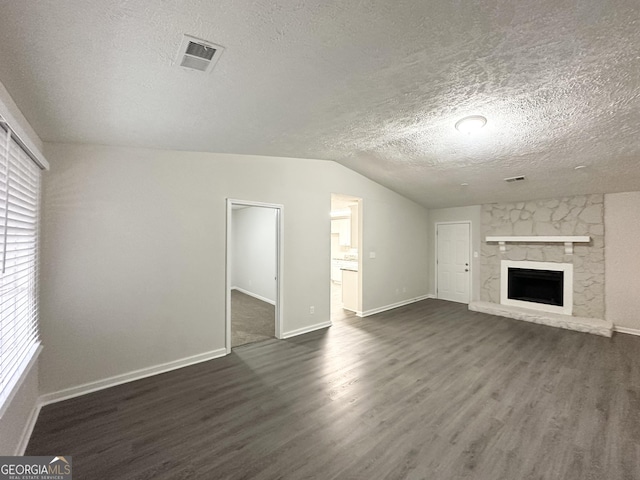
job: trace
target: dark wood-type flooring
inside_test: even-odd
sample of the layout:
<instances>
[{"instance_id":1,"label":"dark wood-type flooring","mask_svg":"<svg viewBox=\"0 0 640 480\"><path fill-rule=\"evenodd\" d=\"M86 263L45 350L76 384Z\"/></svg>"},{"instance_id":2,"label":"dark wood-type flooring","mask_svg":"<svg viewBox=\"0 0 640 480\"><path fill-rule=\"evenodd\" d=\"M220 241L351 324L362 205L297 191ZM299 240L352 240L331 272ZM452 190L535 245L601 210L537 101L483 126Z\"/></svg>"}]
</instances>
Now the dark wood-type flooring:
<instances>
[{"instance_id":1,"label":"dark wood-type flooring","mask_svg":"<svg viewBox=\"0 0 640 480\"><path fill-rule=\"evenodd\" d=\"M266 302L236 290L231 290L231 343L233 347L264 340L275 337L275 306Z\"/></svg>"},{"instance_id":2,"label":"dark wood-type flooring","mask_svg":"<svg viewBox=\"0 0 640 480\"><path fill-rule=\"evenodd\" d=\"M467 311L466 305L428 300L363 319L350 317L328 329L281 341L275 339L240 347L226 357L44 407L27 450L29 455L73 455L74 480L93 479L430 479L518 480L533 479L591 480L640 479L640 338L619 333L611 339Z\"/></svg>"}]
</instances>

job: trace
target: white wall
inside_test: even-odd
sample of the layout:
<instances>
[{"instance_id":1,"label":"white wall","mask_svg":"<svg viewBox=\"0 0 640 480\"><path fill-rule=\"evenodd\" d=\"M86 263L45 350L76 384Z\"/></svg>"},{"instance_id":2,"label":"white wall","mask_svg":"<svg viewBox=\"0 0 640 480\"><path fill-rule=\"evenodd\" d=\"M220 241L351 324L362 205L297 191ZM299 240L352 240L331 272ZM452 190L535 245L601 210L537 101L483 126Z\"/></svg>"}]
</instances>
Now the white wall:
<instances>
[{"instance_id":1,"label":"white wall","mask_svg":"<svg viewBox=\"0 0 640 480\"><path fill-rule=\"evenodd\" d=\"M276 250L276 210L262 207L249 207L234 210L232 214L232 230L233 256L231 268L232 286L274 304L276 300L276 265L277 261Z\"/></svg>"},{"instance_id":2,"label":"white wall","mask_svg":"<svg viewBox=\"0 0 640 480\"><path fill-rule=\"evenodd\" d=\"M480 254L481 244L481 205L461 207L438 209L431 209L428 214L429 226L429 242L428 250L429 254L428 267L429 293L435 295L436 293L435 267L436 263L436 224L443 222L454 222L471 221L471 247L472 251L471 266L471 301L479 300L480 296L480 258L473 257L473 252Z\"/></svg>"},{"instance_id":3,"label":"white wall","mask_svg":"<svg viewBox=\"0 0 640 480\"><path fill-rule=\"evenodd\" d=\"M606 318L612 321L615 326L640 331L640 192L628 192L605 195L605 292Z\"/></svg>"},{"instance_id":4,"label":"white wall","mask_svg":"<svg viewBox=\"0 0 640 480\"><path fill-rule=\"evenodd\" d=\"M25 373L21 384L0 420L0 456L23 453L17 450L24 446L19 444L23 439L23 435L33 419L32 416L36 411L37 402L39 393L38 382L38 365L39 359L36 359L29 371ZM16 105L4 86L0 82L0 113L17 132L28 147L35 150L42 150L42 142Z\"/></svg>"},{"instance_id":5,"label":"white wall","mask_svg":"<svg viewBox=\"0 0 640 480\"><path fill-rule=\"evenodd\" d=\"M39 392L38 383L38 363L36 361L25 377L8 408L0 419L0 456L22 455L32 428L35 423L35 414L38 412L37 407Z\"/></svg>"},{"instance_id":6,"label":"white wall","mask_svg":"<svg viewBox=\"0 0 640 480\"><path fill-rule=\"evenodd\" d=\"M364 258L363 309L373 309L427 294L427 211L419 205L333 162L292 159L63 144L45 144L45 152L53 168L45 177L41 288L42 335L45 346L39 374L44 394L224 348L225 332L225 198L243 199L284 205L283 333L330 321L330 193L339 192L363 198ZM376 251L376 259L369 259L369 251Z\"/></svg>"}]
</instances>

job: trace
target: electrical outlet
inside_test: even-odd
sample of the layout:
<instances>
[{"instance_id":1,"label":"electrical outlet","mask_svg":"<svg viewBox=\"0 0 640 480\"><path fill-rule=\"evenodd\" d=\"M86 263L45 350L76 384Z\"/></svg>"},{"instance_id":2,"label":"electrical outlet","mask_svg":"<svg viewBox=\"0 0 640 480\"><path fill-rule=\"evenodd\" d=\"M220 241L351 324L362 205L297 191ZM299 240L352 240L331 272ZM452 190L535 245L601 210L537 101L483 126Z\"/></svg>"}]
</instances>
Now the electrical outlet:
<instances>
[{"instance_id":1,"label":"electrical outlet","mask_svg":"<svg viewBox=\"0 0 640 480\"><path fill-rule=\"evenodd\" d=\"M314 306L310 306L310 314L314 314L315 312L315 308Z\"/></svg>"}]
</instances>

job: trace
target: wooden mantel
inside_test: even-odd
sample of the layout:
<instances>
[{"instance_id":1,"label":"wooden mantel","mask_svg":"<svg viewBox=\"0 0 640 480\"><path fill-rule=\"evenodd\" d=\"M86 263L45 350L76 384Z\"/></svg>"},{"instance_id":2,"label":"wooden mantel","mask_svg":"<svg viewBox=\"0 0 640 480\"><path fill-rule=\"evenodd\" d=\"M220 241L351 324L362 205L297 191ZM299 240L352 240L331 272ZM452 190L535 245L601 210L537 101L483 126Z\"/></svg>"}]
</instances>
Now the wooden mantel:
<instances>
[{"instance_id":1,"label":"wooden mantel","mask_svg":"<svg viewBox=\"0 0 640 480\"><path fill-rule=\"evenodd\" d=\"M486 242L496 242L499 244L501 252L506 252L506 243L563 243L565 247L565 254L569 255L573 255L573 243L588 243L592 240L590 236L486 236Z\"/></svg>"}]
</instances>

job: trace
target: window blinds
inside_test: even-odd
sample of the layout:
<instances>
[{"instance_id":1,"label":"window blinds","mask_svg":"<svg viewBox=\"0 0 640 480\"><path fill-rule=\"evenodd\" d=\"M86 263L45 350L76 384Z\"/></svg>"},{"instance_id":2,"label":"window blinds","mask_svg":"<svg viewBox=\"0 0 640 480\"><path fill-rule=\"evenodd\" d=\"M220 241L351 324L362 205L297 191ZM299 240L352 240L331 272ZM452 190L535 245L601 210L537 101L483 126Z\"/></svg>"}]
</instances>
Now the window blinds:
<instances>
[{"instance_id":1,"label":"window blinds","mask_svg":"<svg viewBox=\"0 0 640 480\"><path fill-rule=\"evenodd\" d=\"M0 412L4 409L13 390L39 347L38 328L38 244L40 189L40 169L12 135L11 130L4 124L0 123L0 184Z\"/></svg>"}]
</instances>

